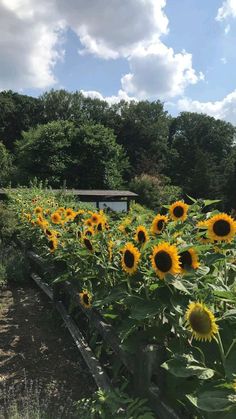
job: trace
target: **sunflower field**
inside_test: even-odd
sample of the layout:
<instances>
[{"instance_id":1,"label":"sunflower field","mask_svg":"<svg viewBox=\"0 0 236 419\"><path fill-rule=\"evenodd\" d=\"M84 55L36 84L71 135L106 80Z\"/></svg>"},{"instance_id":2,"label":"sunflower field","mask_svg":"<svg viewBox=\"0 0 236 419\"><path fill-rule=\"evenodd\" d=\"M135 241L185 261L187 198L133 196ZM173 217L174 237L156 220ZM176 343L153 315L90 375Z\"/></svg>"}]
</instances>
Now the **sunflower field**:
<instances>
[{"instance_id":1,"label":"sunflower field","mask_svg":"<svg viewBox=\"0 0 236 419\"><path fill-rule=\"evenodd\" d=\"M160 366L163 373L163 396L173 408L180 409L183 418L194 418L235 419L236 414L236 221L230 215L211 209L216 201L191 200L191 206L180 200L164 208L163 214L156 214L136 204L133 205L129 214L108 214L96 211L65 196L56 196L47 191L20 189L16 192L9 192L9 205L18 218L17 235L26 246L50 262L62 262L67 268L56 277L45 276L44 280L55 284L70 281L76 286L82 305L87 309L96 308L107 321L112 324L122 343L122 348L134 356L138 346L145 344L157 344L164 349L164 357ZM121 381L127 379L121 367L110 365Z\"/></svg>"}]
</instances>

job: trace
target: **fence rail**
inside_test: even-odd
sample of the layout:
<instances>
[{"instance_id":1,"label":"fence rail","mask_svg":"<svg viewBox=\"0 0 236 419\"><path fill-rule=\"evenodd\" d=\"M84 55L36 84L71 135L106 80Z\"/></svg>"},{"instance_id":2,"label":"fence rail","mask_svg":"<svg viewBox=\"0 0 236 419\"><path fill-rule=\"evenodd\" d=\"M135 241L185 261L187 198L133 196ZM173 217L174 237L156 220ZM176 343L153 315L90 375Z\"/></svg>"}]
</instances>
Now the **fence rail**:
<instances>
[{"instance_id":1,"label":"fence rail","mask_svg":"<svg viewBox=\"0 0 236 419\"><path fill-rule=\"evenodd\" d=\"M160 366L163 361L163 348L158 345L146 345L137 349L136 357L134 357L123 349L119 338L116 334L114 328L106 322L97 310L92 308L88 310L81 305L77 290L73 285L67 281L62 284L58 283L52 288L43 281L39 275L58 271L58 266L46 263L43 258L31 251L27 251L26 254L30 263L31 269L31 277L36 283L48 296L54 303L57 309L60 313L75 342L90 370L98 387L106 390L111 388L111 382L86 342L78 326L68 313L62 302L64 298L70 297L76 305L85 315L88 319L89 323L98 333L102 338L106 345L110 347L122 363L132 375L133 379L133 385L135 393L142 398L147 398L151 407L156 412L158 419L181 419L181 415L168 406L163 395L164 388L163 377L164 372ZM155 385L152 381L154 373L158 378L158 385Z\"/></svg>"}]
</instances>

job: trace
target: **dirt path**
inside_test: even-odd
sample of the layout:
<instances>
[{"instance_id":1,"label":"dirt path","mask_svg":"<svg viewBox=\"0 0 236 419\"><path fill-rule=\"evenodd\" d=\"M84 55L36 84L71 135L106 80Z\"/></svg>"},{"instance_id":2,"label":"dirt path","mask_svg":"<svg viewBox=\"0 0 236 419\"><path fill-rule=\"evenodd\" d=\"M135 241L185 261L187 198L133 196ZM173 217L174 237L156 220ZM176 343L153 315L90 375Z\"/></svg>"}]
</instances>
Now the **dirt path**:
<instances>
[{"instance_id":1,"label":"dirt path","mask_svg":"<svg viewBox=\"0 0 236 419\"><path fill-rule=\"evenodd\" d=\"M63 326L53 310L52 305L44 294L32 284L25 286L12 286L0 291L0 404L3 403L3 398L13 390L8 390L13 388L16 398L29 387L33 393L43 392L42 397L59 399L61 404L66 399L76 400L91 395L95 388L94 383L69 333Z\"/></svg>"}]
</instances>

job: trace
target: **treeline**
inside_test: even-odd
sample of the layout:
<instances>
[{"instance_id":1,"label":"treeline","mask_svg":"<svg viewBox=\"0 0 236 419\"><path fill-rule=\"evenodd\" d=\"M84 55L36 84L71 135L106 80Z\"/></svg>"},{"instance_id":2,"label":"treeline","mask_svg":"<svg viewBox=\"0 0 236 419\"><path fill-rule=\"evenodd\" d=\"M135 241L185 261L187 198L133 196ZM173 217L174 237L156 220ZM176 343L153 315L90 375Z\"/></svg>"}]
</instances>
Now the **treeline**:
<instances>
[{"instance_id":1,"label":"treeline","mask_svg":"<svg viewBox=\"0 0 236 419\"><path fill-rule=\"evenodd\" d=\"M201 114L185 112L174 118L165 111L160 101L151 102L145 101L128 103L123 101L110 106L106 101L84 97L80 92L71 93L64 90L52 90L37 98L30 97L9 91L0 92L0 186L23 184L27 185L35 177L49 181L50 186L59 187L66 181L67 187L82 188L130 188L139 193L143 203L155 208L162 198L167 202L184 194L199 198L221 199L225 209L236 208L236 146L235 139L236 129L232 124Z\"/></svg>"}]
</instances>

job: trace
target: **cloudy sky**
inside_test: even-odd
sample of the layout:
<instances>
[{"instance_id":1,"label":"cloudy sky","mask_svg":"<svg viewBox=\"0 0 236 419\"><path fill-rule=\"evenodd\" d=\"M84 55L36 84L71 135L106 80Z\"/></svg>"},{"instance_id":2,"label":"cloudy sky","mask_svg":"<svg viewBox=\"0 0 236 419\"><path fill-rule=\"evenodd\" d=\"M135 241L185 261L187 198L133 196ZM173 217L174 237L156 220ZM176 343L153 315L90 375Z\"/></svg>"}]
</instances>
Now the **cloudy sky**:
<instances>
[{"instance_id":1,"label":"cloudy sky","mask_svg":"<svg viewBox=\"0 0 236 419\"><path fill-rule=\"evenodd\" d=\"M9 89L37 96L45 90L63 88L71 91L80 90L93 97L105 98L112 103L122 99L159 99L165 102L165 108L175 115L183 110L190 110L204 113L236 123L236 0L0 0L0 91Z\"/></svg>"}]
</instances>

